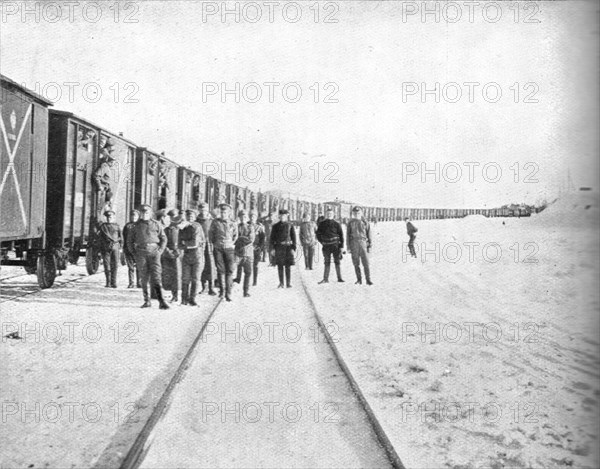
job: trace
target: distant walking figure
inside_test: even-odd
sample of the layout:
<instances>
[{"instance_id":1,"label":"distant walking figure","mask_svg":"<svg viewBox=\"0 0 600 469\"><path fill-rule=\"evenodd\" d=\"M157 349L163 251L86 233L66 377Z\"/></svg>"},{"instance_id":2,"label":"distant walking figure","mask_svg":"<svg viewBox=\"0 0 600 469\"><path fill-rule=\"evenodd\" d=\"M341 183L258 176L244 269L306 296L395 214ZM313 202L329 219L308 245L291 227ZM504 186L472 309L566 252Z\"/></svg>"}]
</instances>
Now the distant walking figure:
<instances>
[{"instance_id":1,"label":"distant walking figure","mask_svg":"<svg viewBox=\"0 0 600 469\"><path fill-rule=\"evenodd\" d=\"M419 230L410 222L409 218L405 218L407 233L409 236L409 241L408 245L411 256L416 258L417 257L414 246L414 242L416 238L416 232Z\"/></svg>"}]
</instances>

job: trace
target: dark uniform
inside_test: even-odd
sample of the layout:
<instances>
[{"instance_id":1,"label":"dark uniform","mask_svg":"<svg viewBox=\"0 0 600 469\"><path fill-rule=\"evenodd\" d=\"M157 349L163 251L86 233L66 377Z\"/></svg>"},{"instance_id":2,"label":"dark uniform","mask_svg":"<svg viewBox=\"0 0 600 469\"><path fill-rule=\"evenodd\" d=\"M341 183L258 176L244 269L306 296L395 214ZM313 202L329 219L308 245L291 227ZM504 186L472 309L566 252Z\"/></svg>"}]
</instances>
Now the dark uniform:
<instances>
[{"instance_id":1,"label":"dark uniform","mask_svg":"<svg viewBox=\"0 0 600 469\"><path fill-rule=\"evenodd\" d=\"M128 244L128 251L135 253L136 263L140 272L144 301L143 307L150 307L150 298L148 288L148 283L155 292L160 304L161 309L168 309L169 307L164 301L162 293L162 269L160 259L161 255L167 244L167 240L162 225L154 219L146 220L140 219L136 223Z\"/></svg>"},{"instance_id":2,"label":"dark uniform","mask_svg":"<svg viewBox=\"0 0 600 469\"><path fill-rule=\"evenodd\" d=\"M367 220L363 218L353 218L348 222L347 229L347 248L350 252L356 275L357 280L356 284L362 284L362 278L360 264L362 262L367 285L372 285L370 277L370 269L368 256L371 246L371 233L370 226Z\"/></svg>"},{"instance_id":3,"label":"dark uniform","mask_svg":"<svg viewBox=\"0 0 600 469\"><path fill-rule=\"evenodd\" d=\"M235 242L238 236L237 224L229 219L217 218L212 221L209 231L209 240L213 245L213 252L216 266L219 278L220 297L223 297L223 291L225 290L226 299L231 300L230 293L231 293L233 276L235 265Z\"/></svg>"},{"instance_id":4,"label":"dark uniform","mask_svg":"<svg viewBox=\"0 0 600 469\"><path fill-rule=\"evenodd\" d=\"M201 225L195 221L191 221L188 225L183 228L180 233L180 247L184 252L182 262L182 304L197 305L195 299L201 279L201 274L204 267L204 259L205 241L204 232ZM193 219L197 218L193 212Z\"/></svg>"},{"instance_id":5,"label":"dark uniform","mask_svg":"<svg viewBox=\"0 0 600 469\"><path fill-rule=\"evenodd\" d=\"M291 289L291 266L295 264L296 242L296 235L294 227L289 221L279 221L272 226L269 245L271 253L274 253L274 259L278 269L278 274L280 283L278 288L283 288L284 284L284 269L285 271L286 286Z\"/></svg>"},{"instance_id":6,"label":"dark uniform","mask_svg":"<svg viewBox=\"0 0 600 469\"><path fill-rule=\"evenodd\" d=\"M119 257L120 247L122 243L122 236L120 227L115 223L107 222L100 225L99 234L99 242L102 255L106 280L106 287L117 288L116 282L117 280L117 270L119 262ZM114 216L114 212L107 212L104 214L112 213Z\"/></svg>"},{"instance_id":7,"label":"dark uniform","mask_svg":"<svg viewBox=\"0 0 600 469\"><path fill-rule=\"evenodd\" d=\"M252 275L252 271L254 260L254 249L255 231L253 226L248 223L240 223L238 226L238 237L235 244L235 253L238 267L235 282L240 283L242 274L242 271L244 275L243 292L245 297L249 296L250 279Z\"/></svg>"},{"instance_id":8,"label":"dark uniform","mask_svg":"<svg viewBox=\"0 0 600 469\"><path fill-rule=\"evenodd\" d=\"M317 245L316 234L317 226L315 222L308 220L310 221L303 221L300 225L300 241L303 247L303 253L305 261L305 267L308 271L313 269L313 265L315 249L316 243Z\"/></svg>"},{"instance_id":9,"label":"dark uniform","mask_svg":"<svg viewBox=\"0 0 600 469\"><path fill-rule=\"evenodd\" d=\"M167 240L166 247L161 257L162 273L162 285L165 290L170 290L172 294L172 302L178 301L178 292L181 288L182 269L181 262L181 255L179 247L179 237L180 233L179 224L181 221L177 211L171 210L168 215L171 216L171 225L163 229Z\"/></svg>"},{"instance_id":10,"label":"dark uniform","mask_svg":"<svg viewBox=\"0 0 600 469\"><path fill-rule=\"evenodd\" d=\"M330 271L331 257L333 258L335 265L338 282L343 282L340 265L341 255L341 250L344 244L344 239L343 230L340 224L333 219L325 219L318 225L317 234L317 239L322 245L322 251L324 259L324 273L323 280L319 283L327 283L328 281Z\"/></svg>"},{"instance_id":11,"label":"dark uniform","mask_svg":"<svg viewBox=\"0 0 600 469\"><path fill-rule=\"evenodd\" d=\"M253 245L254 249L253 272L253 286L257 286L257 280L259 267L259 263L262 259L264 251L266 248L266 236L264 226L258 222L250 225L254 228L255 236Z\"/></svg>"},{"instance_id":12,"label":"dark uniform","mask_svg":"<svg viewBox=\"0 0 600 469\"><path fill-rule=\"evenodd\" d=\"M410 253L412 257L417 257L414 246L414 242L416 238L416 232L419 230L409 221L408 220L406 225L407 231L407 233L409 237L409 241L408 245Z\"/></svg>"},{"instance_id":13,"label":"dark uniform","mask_svg":"<svg viewBox=\"0 0 600 469\"><path fill-rule=\"evenodd\" d=\"M126 264L128 268L128 280L129 278L128 288L141 287L140 275L135 260L135 255L131 252L129 250L128 246L129 242L129 238L132 236L133 230L135 226L135 222L128 222L124 227L122 231L123 243L123 252Z\"/></svg>"}]
</instances>

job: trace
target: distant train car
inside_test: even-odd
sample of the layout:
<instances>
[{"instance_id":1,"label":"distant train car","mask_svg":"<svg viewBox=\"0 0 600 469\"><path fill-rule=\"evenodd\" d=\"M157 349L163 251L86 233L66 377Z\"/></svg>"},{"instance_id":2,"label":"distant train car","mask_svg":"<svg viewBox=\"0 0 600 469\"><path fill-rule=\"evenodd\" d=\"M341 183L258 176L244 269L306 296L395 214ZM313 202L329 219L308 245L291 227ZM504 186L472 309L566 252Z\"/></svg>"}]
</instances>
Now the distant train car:
<instances>
[{"instance_id":1,"label":"distant train car","mask_svg":"<svg viewBox=\"0 0 600 469\"><path fill-rule=\"evenodd\" d=\"M87 271L90 275L96 272L100 261L96 241L96 229L103 219L103 212L109 208L115 211L117 223L122 227L128 220L129 212L134 205L135 144L84 119L67 112L51 110L50 114L48 155L51 163L48 168L47 233L47 243L55 252L59 269L66 269L66 261L76 264L79 257L85 250Z\"/></svg>"},{"instance_id":2,"label":"distant train car","mask_svg":"<svg viewBox=\"0 0 600 469\"><path fill-rule=\"evenodd\" d=\"M37 273L39 285L44 289L52 286L56 273L56 263L53 252L46 250L46 201L48 122L49 107L52 103L16 83L5 76L0 75L0 128L2 135L0 146L0 263L8 265L21 265L30 273Z\"/></svg>"}]
</instances>

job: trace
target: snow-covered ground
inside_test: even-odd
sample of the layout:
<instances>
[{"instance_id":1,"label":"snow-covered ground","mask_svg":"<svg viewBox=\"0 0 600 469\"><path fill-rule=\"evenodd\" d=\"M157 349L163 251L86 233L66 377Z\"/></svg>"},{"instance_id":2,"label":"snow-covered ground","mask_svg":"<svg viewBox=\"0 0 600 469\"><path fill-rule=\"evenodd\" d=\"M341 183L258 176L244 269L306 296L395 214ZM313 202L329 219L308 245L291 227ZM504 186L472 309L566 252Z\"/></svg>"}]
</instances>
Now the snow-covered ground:
<instances>
[{"instance_id":1,"label":"snow-covered ground","mask_svg":"<svg viewBox=\"0 0 600 469\"><path fill-rule=\"evenodd\" d=\"M599 380L598 205L595 193L577 193L555 203L544 212L529 218L487 219L478 215L462 219L418 221L417 260L406 255L404 223L377 223L372 258L373 286L356 286L349 256L343 260L344 284L317 285L321 270L301 272L326 321L334 321L338 345L360 383L407 468L457 467L600 467L598 450L600 385Z\"/></svg>"}]
</instances>

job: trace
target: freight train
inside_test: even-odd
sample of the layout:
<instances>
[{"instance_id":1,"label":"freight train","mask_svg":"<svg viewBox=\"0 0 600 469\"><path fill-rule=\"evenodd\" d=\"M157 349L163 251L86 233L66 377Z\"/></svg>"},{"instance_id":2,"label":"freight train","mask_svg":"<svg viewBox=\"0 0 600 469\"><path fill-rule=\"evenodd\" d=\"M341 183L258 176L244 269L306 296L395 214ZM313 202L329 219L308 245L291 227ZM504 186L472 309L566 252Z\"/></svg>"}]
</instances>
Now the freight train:
<instances>
[{"instance_id":1,"label":"freight train","mask_svg":"<svg viewBox=\"0 0 600 469\"><path fill-rule=\"evenodd\" d=\"M196 209L201 202L207 202L212 211L222 202L230 203L235 214L240 208L255 209L263 216L283 208L290 210L290 219L296 221L308 212L314 221L328 206L332 207L338 220L347 221L353 204L340 201L318 203L302 201L276 193L254 191L207 176L167 158L164 152L155 152L85 119L67 112L51 109L51 102L0 74L0 129L3 137L0 147L0 263L4 265L21 265L30 274L36 274L40 288L51 288L58 271L84 258L88 274L96 273L101 262L95 234L104 212L109 207L115 210L119 226L125 225L130 210L143 204L149 204L156 210L165 208ZM478 212L488 216L511 216L503 209L479 210L406 209L363 206L366 219L377 221L403 220L406 216L414 219L459 217Z\"/></svg>"}]
</instances>

